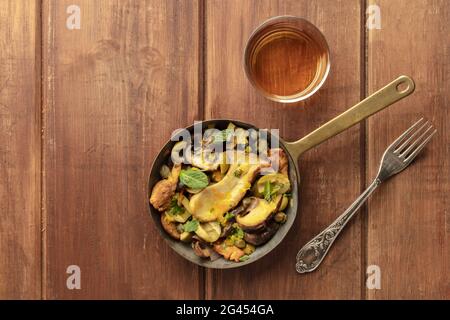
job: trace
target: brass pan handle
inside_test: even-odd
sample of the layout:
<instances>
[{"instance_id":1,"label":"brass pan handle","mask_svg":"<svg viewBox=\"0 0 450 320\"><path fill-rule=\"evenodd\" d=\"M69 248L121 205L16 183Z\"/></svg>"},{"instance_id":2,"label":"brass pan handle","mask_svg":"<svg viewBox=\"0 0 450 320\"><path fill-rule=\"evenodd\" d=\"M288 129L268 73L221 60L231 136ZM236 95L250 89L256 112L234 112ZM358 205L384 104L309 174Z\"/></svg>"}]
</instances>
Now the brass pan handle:
<instances>
[{"instance_id":1,"label":"brass pan handle","mask_svg":"<svg viewBox=\"0 0 450 320\"><path fill-rule=\"evenodd\" d=\"M362 120L372 115L412 93L415 88L414 80L407 76L403 75L398 78L383 88L374 93L343 113L321 126L298 141L284 143L294 159L298 159L299 156L306 151L358 123Z\"/></svg>"}]
</instances>

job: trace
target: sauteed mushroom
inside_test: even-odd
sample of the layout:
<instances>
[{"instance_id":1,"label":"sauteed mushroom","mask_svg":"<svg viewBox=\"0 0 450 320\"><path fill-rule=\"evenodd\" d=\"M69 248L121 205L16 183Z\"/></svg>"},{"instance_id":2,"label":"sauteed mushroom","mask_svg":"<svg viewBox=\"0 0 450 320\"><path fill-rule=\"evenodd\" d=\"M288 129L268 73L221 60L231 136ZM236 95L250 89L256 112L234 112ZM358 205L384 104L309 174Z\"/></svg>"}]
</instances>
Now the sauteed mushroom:
<instances>
[{"instance_id":1,"label":"sauteed mushroom","mask_svg":"<svg viewBox=\"0 0 450 320\"><path fill-rule=\"evenodd\" d=\"M188 144L184 141L176 143L171 153L179 158L172 162L188 161L188 164L174 164L171 170L166 163L160 168L162 179L153 188L149 202L159 211L164 211L161 215L161 223L164 230L173 238L182 242L190 243L195 254L200 257L214 259L220 257L236 262L245 261L255 250L254 246L266 243L277 230L272 218L279 210L285 192L290 189L290 180L284 173L287 169L287 157L281 149L268 150L269 158L264 161L251 162L250 154L255 148L249 146L246 131L231 124L223 131L213 131L201 140L203 148L208 148L211 157L221 157L222 161L212 163L204 159L201 150L192 155L188 149ZM228 143L239 150L235 151L239 161L229 164L225 160L225 153L215 154L210 152L209 148L216 143ZM279 171L261 176L261 169L272 166L280 160ZM229 135L230 131L236 133L235 139ZM282 203L285 208L288 203Z\"/></svg>"},{"instance_id":2,"label":"sauteed mushroom","mask_svg":"<svg viewBox=\"0 0 450 320\"><path fill-rule=\"evenodd\" d=\"M172 198L175 193L177 187L178 179L181 169L181 165L174 165L168 178L160 181L154 186L150 199L150 203L154 206L153 207L159 211L164 211L168 209Z\"/></svg>"},{"instance_id":3,"label":"sauteed mushroom","mask_svg":"<svg viewBox=\"0 0 450 320\"><path fill-rule=\"evenodd\" d=\"M201 241L197 240L196 240L192 242L192 248L196 255L202 258L209 258L211 255L211 250L206 244Z\"/></svg>"},{"instance_id":4,"label":"sauteed mushroom","mask_svg":"<svg viewBox=\"0 0 450 320\"><path fill-rule=\"evenodd\" d=\"M226 175L221 181L206 188L191 198L190 203L191 212L196 219L202 222L206 222L213 221L224 215L228 211L234 208L241 200L251 186L251 184L256 177L260 170L261 164L238 163L231 165Z\"/></svg>"},{"instance_id":5,"label":"sauteed mushroom","mask_svg":"<svg viewBox=\"0 0 450 320\"><path fill-rule=\"evenodd\" d=\"M251 233L247 232L244 235L244 240L249 243L256 246L259 246L269 241L279 228L279 224L275 222L271 222L271 223L267 225L264 229L259 232L255 233Z\"/></svg>"},{"instance_id":6,"label":"sauteed mushroom","mask_svg":"<svg viewBox=\"0 0 450 320\"><path fill-rule=\"evenodd\" d=\"M270 220L270 219L276 211L278 207L281 202L281 196L277 196L275 199L269 202L264 199L253 197L250 198L252 203L246 210L241 213L237 215L236 220L242 229L248 231L253 231L261 229L265 227L265 223Z\"/></svg>"},{"instance_id":7,"label":"sauteed mushroom","mask_svg":"<svg viewBox=\"0 0 450 320\"><path fill-rule=\"evenodd\" d=\"M170 220L170 219L165 212L161 216L161 222L162 226L167 233L173 238L177 240L181 239L180 238L180 233L178 232L176 223Z\"/></svg>"}]
</instances>

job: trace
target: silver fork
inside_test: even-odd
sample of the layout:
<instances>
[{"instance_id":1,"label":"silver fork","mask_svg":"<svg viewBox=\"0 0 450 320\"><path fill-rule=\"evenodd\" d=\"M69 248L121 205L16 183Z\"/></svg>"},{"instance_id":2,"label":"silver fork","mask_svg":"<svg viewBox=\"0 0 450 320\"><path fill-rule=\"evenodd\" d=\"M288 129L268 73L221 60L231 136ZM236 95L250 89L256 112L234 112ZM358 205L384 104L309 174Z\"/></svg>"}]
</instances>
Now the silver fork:
<instances>
[{"instance_id":1,"label":"silver fork","mask_svg":"<svg viewBox=\"0 0 450 320\"><path fill-rule=\"evenodd\" d=\"M405 169L414 159L429 141L436 131L430 123L422 118L397 138L386 150L383 155L378 173L376 177L366 190L351 204L349 208L330 225L305 245L298 253L296 259L296 268L297 272L302 273L310 272L316 269L325 257L333 243L348 222L355 214L361 206L380 184L389 178Z\"/></svg>"}]
</instances>

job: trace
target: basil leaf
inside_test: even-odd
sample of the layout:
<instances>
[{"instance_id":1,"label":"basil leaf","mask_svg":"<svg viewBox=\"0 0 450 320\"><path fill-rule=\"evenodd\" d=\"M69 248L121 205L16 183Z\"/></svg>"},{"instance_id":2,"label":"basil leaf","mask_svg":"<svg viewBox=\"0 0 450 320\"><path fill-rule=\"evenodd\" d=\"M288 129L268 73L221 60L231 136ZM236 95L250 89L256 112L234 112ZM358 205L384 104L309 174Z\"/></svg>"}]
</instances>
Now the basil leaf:
<instances>
[{"instance_id":1,"label":"basil leaf","mask_svg":"<svg viewBox=\"0 0 450 320\"><path fill-rule=\"evenodd\" d=\"M168 213L171 215L175 215L183 213L185 210L184 208L178 205L178 201L176 196L174 196L171 201Z\"/></svg>"},{"instance_id":2,"label":"basil leaf","mask_svg":"<svg viewBox=\"0 0 450 320\"><path fill-rule=\"evenodd\" d=\"M201 189L205 188L208 184L208 178L206 174L201 171L197 170L187 169L189 170L182 170L180 174L180 179L181 183L182 183L189 188L194 189Z\"/></svg>"},{"instance_id":3,"label":"basil leaf","mask_svg":"<svg viewBox=\"0 0 450 320\"><path fill-rule=\"evenodd\" d=\"M199 225L199 222L197 220L193 219L187 222L183 225L183 230L186 232L195 232L197 229Z\"/></svg>"},{"instance_id":4,"label":"basil leaf","mask_svg":"<svg viewBox=\"0 0 450 320\"><path fill-rule=\"evenodd\" d=\"M271 200L272 194L272 186L270 182L268 181L267 180L264 186L263 195L264 195L264 199L269 202Z\"/></svg>"},{"instance_id":5,"label":"basil leaf","mask_svg":"<svg viewBox=\"0 0 450 320\"><path fill-rule=\"evenodd\" d=\"M244 232L240 227L236 226L235 225L232 235L235 239L243 239L244 235Z\"/></svg>"},{"instance_id":6,"label":"basil leaf","mask_svg":"<svg viewBox=\"0 0 450 320\"><path fill-rule=\"evenodd\" d=\"M227 221L228 221L235 217L235 215L233 213L227 212L224 217L224 220Z\"/></svg>"},{"instance_id":7,"label":"basil leaf","mask_svg":"<svg viewBox=\"0 0 450 320\"><path fill-rule=\"evenodd\" d=\"M214 134L213 137L213 142L216 143L222 143L228 141L234 133L234 130L232 129L226 129L224 130L223 130Z\"/></svg>"},{"instance_id":8,"label":"basil leaf","mask_svg":"<svg viewBox=\"0 0 450 320\"><path fill-rule=\"evenodd\" d=\"M241 262L243 262L249 259L250 258L249 255L244 255L238 260Z\"/></svg>"}]
</instances>

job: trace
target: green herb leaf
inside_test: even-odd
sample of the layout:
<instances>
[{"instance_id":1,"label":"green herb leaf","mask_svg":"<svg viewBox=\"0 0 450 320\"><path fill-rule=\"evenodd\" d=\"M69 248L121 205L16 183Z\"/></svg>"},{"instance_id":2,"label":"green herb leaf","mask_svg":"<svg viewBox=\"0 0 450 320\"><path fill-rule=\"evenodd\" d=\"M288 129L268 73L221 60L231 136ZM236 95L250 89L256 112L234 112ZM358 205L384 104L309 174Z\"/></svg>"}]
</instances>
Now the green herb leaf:
<instances>
[{"instance_id":1,"label":"green herb leaf","mask_svg":"<svg viewBox=\"0 0 450 320\"><path fill-rule=\"evenodd\" d=\"M183 225L183 230L186 232L195 232L197 229L199 225L199 222L197 220L193 219L189 221L188 221L184 224Z\"/></svg>"},{"instance_id":2,"label":"green herb leaf","mask_svg":"<svg viewBox=\"0 0 450 320\"><path fill-rule=\"evenodd\" d=\"M239 178L241 177L243 172L242 171L241 169L236 169L233 174L234 174L235 177Z\"/></svg>"},{"instance_id":3,"label":"green herb leaf","mask_svg":"<svg viewBox=\"0 0 450 320\"><path fill-rule=\"evenodd\" d=\"M238 239L243 239L244 235L244 231L240 228L241 227L235 226L233 230L232 236L233 236L235 240Z\"/></svg>"},{"instance_id":4,"label":"green herb leaf","mask_svg":"<svg viewBox=\"0 0 450 320\"><path fill-rule=\"evenodd\" d=\"M233 135L234 131L233 129L225 129L214 134L213 137L213 142L216 143L222 143L228 141L231 137Z\"/></svg>"},{"instance_id":5,"label":"green herb leaf","mask_svg":"<svg viewBox=\"0 0 450 320\"><path fill-rule=\"evenodd\" d=\"M235 217L236 216L232 213L228 212L224 215L224 220L227 221L228 221Z\"/></svg>"},{"instance_id":6,"label":"green herb leaf","mask_svg":"<svg viewBox=\"0 0 450 320\"><path fill-rule=\"evenodd\" d=\"M189 188L194 189L201 189L205 188L208 184L208 178L206 174L201 171L197 170L189 169L187 170L182 170L180 174L180 179L181 183L182 183Z\"/></svg>"},{"instance_id":7,"label":"green herb leaf","mask_svg":"<svg viewBox=\"0 0 450 320\"><path fill-rule=\"evenodd\" d=\"M282 188L283 185L279 185L277 184L273 185L268 181L265 182L263 193L264 199L269 202L272 201L273 197L273 196L277 195L278 191Z\"/></svg>"},{"instance_id":8,"label":"green herb leaf","mask_svg":"<svg viewBox=\"0 0 450 320\"><path fill-rule=\"evenodd\" d=\"M185 209L181 206L178 205L177 195L176 197L175 195L172 199L170 204L168 213L171 215L175 215L184 213Z\"/></svg>"},{"instance_id":9,"label":"green herb leaf","mask_svg":"<svg viewBox=\"0 0 450 320\"><path fill-rule=\"evenodd\" d=\"M243 262L249 259L250 258L249 255L244 255L238 260L241 262Z\"/></svg>"},{"instance_id":10,"label":"green herb leaf","mask_svg":"<svg viewBox=\"0 0 450 320\"><path fill-rule=\"evenodd\" d=\"M266 201L270 201L272 196L272 186L270 182L268 181L266 181L263 192L264 198Z\"/></svg>"}]
</instances>

